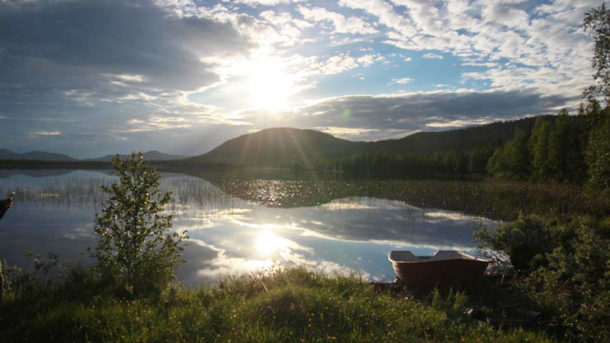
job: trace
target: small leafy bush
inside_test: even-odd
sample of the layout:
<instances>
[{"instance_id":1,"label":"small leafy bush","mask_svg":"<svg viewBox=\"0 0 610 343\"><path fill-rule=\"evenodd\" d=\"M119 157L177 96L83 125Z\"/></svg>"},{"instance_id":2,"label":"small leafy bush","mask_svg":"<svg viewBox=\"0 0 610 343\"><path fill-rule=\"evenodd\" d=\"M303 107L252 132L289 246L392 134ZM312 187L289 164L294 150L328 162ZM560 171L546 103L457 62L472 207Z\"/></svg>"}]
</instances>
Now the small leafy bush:
<instances>
[{"instance_id":1,"label":"small leafy bush","mask_svg":"<svg viewBox=\"0 0 610 343\"><path fill-rule=\"evenodd\" d=\"M475 238L482 242L482 247L488 249L499 255L498 258L508 257L511 263L516 270L526 272L530 271L538 267L544 261L544 255L553 249L552 238L552 234L541 218L536 216L528 216L520 215L516 221L506 223L499 226L492 232L488 231L485 227L475 233Z\"/></svg>"},{"instance_id":2,"label":"small leafy bush","mask_svg":"<svg viewBox=\"0 0 610 343\"><path fill-rule=\"evenodd\" d=\"M170 193L162 194L159 187L160 174L145 161L140 152L123 161L117 155L112 161L120 182L108 187L102 186L103 191L108 195L102 214L96 214L94 230L97 236L97 245L92 255L98 260L95 268L101 276L103 281L108 283L114 290L129 296L160 294L174 278L174 269L182 263L181 254L183 249L180 244L185 234L171 231L171 215L163 215L164 207L170 200Z\"/></svg>"},{"instance_id":3,"label":"small leafy bush","mask_svg":"<svg viewBox=\"0 0 610 343\"><path fill-rule=\"evenodd\" d=\"M493 232L482 230L475 235L482 241L483 248L496 250L507 255L518 272L514 282L545 312L550 327L556 327L568 340L595 341L610 341L610 269L610 217L600 219L587 216L577 218L565 223L550 221L546 223L539 218L521 216L517 221L502 225Z\"/></svg>"}]
</instances>

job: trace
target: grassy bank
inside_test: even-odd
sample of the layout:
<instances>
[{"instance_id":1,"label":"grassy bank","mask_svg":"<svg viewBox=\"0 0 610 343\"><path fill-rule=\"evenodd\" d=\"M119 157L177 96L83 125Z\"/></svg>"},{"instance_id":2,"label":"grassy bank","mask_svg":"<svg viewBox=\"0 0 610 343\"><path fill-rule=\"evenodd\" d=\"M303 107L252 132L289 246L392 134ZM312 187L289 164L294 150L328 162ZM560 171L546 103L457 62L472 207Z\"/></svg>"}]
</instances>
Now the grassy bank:
<instances>
[{"instance_id":1,"label":"grassy bank","mask_svg":"<svg viewBox=\"0 0 610 343\"><path fill-rule=\"evenodd\" d=\"M83 273L73 273L50 285L16 289L4 299L0 307L0 335L4 341L90 341L139 342L143 341L210 342L359 342L407 341L524 342L553 341L544 333L525 330L521 328L503 328L484 321L471 319L463 313L468 305L464 295L434 296L416 299L403 293L393 294L388 291L375 291L372 286L354 277L328 277L298 269L291 269L267 274L225 280L215 287L190 290L174 287L158 297L135 300L124 300L95 290L99 288Z\"/></svg>"}]
</instances>

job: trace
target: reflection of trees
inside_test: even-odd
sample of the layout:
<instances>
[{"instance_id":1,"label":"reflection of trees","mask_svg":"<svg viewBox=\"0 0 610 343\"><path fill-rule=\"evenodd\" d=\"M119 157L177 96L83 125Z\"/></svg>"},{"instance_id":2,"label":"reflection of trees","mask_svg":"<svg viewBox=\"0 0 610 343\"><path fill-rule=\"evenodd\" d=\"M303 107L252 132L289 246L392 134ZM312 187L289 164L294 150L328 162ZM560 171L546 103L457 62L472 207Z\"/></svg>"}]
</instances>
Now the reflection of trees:
<instances>
[{"instance_id":1,"label":"reflection of trees","mask_svg":"<svg viewBox=\"0 0 610 343\"><path fill-rule=\"evenodd\" d=\"M577 187L558 184L535 184L513 181L463 181L441 180L401 180L347 179L329 175L324 177L320 175L285 173L275 170L266 175L261 171L251 174L243 170L238 172L199 174L192 175L207 180L223 191L238 198L266 206L288 208L320 205L342 198L359 196L403 201L414 206L460 212L473 215L505 220L515 219L520 212L533 213L545 216L561 217L583 212L593 213L597 212L602 213L610 209L610 200L606 199L591 200Z\"/></svg>"},{"instance_id":2,"label":"reflection of trees","mask_svg":"<svg viewBox=\"0 0 610 343\"><path fill-rule=\"evenodd\" d=\"M504 220L514 219L520 211L542 215L559 216L568 216L576 212L603 212L610 209L609 199L587 199L578 188L559 184L548 185L506 181L392 180L348 179L330 175L288 172L284 170L246 170L234 169L203 172L192 169L163 174L162 188L173 193L172 210L176 210L182 205L193 205L204 208L232 206L237 199L253 202L263 206L286 208L316 206L349 197L365 197L396 200L422 208L439 209ZM4 182L0 186L0 194L16 191L18 200L50 202L73 206L97 206L104 200L100 190L100 185L111 183L113 179L103 174L88 174L61 175L48 180L38 179L34 182L25 181L11 188Z\"/></svg>"}]
</instances>

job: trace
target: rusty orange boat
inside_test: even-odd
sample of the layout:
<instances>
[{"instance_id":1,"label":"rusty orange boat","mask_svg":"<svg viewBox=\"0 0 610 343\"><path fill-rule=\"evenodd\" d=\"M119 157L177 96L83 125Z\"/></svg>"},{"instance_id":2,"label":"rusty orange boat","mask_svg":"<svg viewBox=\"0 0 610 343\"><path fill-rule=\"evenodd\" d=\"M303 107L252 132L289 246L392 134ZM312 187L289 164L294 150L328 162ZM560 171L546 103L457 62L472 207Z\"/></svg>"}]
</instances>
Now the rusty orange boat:
<instances>
[{"instance_id":1,"label":"rusty orange boat","mask_svg":"<svg viewBox=\"0 0 610 343\"><path fill-rule=\"evenodd\" d=\"M465 253L453 250L438 250L434 256L415 256L409 251L391 251L388 256L398 279L407 284L419 288L432 288L436 286L443 288L453 287L460 288L468 285L480 278L484 273L490 261L487 259L474 257Z\"/></svg>"}]
</instances>

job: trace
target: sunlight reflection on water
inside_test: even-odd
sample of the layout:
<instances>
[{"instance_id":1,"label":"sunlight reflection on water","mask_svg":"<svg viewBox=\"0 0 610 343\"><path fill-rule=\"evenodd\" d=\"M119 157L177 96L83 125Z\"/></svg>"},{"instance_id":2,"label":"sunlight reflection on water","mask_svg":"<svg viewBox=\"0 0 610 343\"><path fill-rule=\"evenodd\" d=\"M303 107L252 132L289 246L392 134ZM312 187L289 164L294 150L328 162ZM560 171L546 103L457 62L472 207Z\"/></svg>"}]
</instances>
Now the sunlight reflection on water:
<instances>
[{"instance_id":1,"label":"sunlight reflection on water","mask_svg":"<svg viewBox=\"0 0 610 343\"><path fill-rule=\"evenodd\" d=\"M471 252L475 251L471 233L480 226L493 227L497 223L488 219L451 211L422 209L397 201L364 197L341 198L318 206L285 208L267 207L228 195L206 180L178 174L163 174L162 188L172 192L172 202L166 211L174 216L174 230L188 230L189 239L183 255L186 263L178 269L179 278L187 285L216 282L221 277L251 272L276 266L302 266L326 273L355 273L372 280L392 280L394 276L386 254L392 250L411 250L417 254L431 254L438 249L456 249ZM93 221L95 212L100 211L104 196L98 186L111 183L116 179L108 174L91 171L76 171L68 173L29 176L22 174L6 175L0 179L0 195L12 190L18 190L16 204L0 222L0 258L6 259L9 264L26 265L25 251L58 253L65 261L80 261L86 265L93 262L81 253L94 244Z\"/></svg>"}]
</instances>

